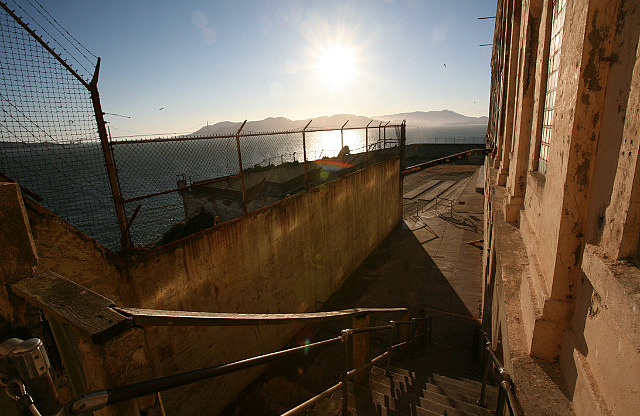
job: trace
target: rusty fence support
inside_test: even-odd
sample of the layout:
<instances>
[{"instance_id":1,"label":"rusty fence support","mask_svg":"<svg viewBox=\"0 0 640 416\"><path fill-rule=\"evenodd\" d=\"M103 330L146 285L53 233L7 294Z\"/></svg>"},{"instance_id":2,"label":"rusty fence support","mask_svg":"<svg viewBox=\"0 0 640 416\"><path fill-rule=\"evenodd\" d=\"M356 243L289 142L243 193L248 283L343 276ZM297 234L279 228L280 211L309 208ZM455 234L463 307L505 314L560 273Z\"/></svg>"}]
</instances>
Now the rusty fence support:
<instances>
[{"instance_id":1,"label":"rusty fence support","mask_svg":"<svg viewBox=\"0 0 640 416\"><path fill-rule=\"evenodd\" d=\"M376 148L380 146L381 136L381 132L382 122L380 122L378 128L378 140Z\"/></svg>"},{"instance_id":2,"label":"rusty fence support","mask_svg":"<svg viewBox=\"0 0 640 416\"><path fill-rule=\"evenodd\" d=\"M342 126L340 130L341 136L341 151L343 147L344 149L344 139L343 132L344 128L349 121L348 119Z\"/></svg>"},{"instance_id":3,"label":"rusty fence support","mask_svg":"<svg viewBox=\"0 0 640 416\"><path fill-rule=\"evenodd\" d=\"M306 130L311 123L312 121L311 119L306 125L302 131L303 147L303 156L305 183L305 191L309 191L310 187L309 183L309 179L308 166L306 148Z\"/></svg>"},{"instance_id":4,"label":"rusty fence support","mask_svg":"<svg viewBox=\"0 0 640 416\"><path fill-rule=\"evenodd\" d=\"M383 127L383 148L386 149L386 142L387 144L386 137L386 126L388 125L388 121Z\"/></svg>"},{"instance_id":5,"label":"rusty fence support","mask_svg":"<svg viewBox=\"0 0 640 416\"><path fill-rule=\"evenodd\" d=\"M365 160L368 161L369 153L369 140L368 130L369 126L373 121L374 120L370 120L368 124L366 125L365 130Z\"/></svg>"},{"instance_id":6,"label":"rusty fence support","mask_svg":"<svg viewBox=\"0 0 640 416\"><path fill-rule=\"evenodd\" d=\"M401 172L405 170L406 166L406 120L403 120L400 129L400 168ZM405 174L401 173L401 182Z\"/></svg>"},{"instance_id":7,"label":"rusty fence support","mask_svg":"<svg viewBox=\"0 0 640 416\"><path fill-rule=\"evenodd\" d=\"M100 66L100 57L98 59L91 83L87 87L90 92L103 154L110 186L113 198L119 227L121 231L121 246L124 251L132 247L130 234L119 181L112 152L109 143L104 116L102 109L97 85Z\"/></svg>"},{"instance_id":8,"label":"rusty fence support","mask_svg":"<svg viewBox=\"0 0 640 416\"><path fill-rule=\"evenodd\" d=\"M246 215L248 211L247 206L247 202L245 184L242 161L240 142L240 133L247 121L246 119L242 124L238 130L235 135L237 150L239 168L239 172L241 187L242 199L243 211Z\"/></svg>"}]
</instances>

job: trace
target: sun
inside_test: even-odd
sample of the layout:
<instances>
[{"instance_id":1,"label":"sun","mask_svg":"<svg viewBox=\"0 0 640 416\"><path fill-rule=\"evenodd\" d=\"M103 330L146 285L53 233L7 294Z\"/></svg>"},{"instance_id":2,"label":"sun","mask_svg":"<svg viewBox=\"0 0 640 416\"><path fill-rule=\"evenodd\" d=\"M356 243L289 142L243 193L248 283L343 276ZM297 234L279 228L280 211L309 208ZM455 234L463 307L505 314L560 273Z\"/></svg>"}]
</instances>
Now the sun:
<instances>
[{"instance_id":1,"label":"sun","mask_svg":"<svg viewBox=\"0 0 640 416\"><path fill-rule=\"evenodd\" d=\"M346 85L353 77L356 71L356 59L354 51L350 48L344 45L332 45L325 48L319 55L317 66L318 72L321 78L333 88Z\"/></svg>"}]
</instances>

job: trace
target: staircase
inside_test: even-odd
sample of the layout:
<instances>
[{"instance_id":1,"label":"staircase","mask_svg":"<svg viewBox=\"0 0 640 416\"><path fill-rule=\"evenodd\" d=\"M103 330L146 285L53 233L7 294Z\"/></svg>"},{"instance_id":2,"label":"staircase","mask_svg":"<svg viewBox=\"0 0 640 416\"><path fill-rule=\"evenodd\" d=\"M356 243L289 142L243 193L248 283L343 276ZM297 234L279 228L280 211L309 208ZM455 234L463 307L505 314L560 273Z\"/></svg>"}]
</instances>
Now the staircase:
<instances>
[{"instance_id":1,"label":"staircase","mask_svg":"<svg viewBox=\"0 0 640 416\"><path fill-rule=\"evenodd\" d=\"M391 366L389 371L376 365L370 369L368 383L364 385L349 383L348 409L351 415L403 416L407 415L420 416L446 415L451 416L482 415L493 415L497 399L498 387L488 385L486 391L487 408L478 406L477 401L480 396L481 382L456 375L445 376L427 369L418 369L419 365L411 365L416 362L415 357L411 360L407 360L398 365ZM322 401L305 414L316 416L342 415L342 392L338 391L330 397ZM453 374L460 374L455 369Z\"/></svg>"}]
</instances>

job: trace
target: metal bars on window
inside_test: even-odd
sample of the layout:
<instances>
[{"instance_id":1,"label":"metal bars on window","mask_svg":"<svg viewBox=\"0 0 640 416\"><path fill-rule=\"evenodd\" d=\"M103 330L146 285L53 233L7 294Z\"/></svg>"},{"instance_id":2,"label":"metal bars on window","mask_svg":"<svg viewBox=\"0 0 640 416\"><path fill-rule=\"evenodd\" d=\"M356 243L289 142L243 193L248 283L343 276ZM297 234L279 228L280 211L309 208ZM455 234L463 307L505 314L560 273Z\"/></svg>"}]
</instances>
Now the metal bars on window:
<instances>
[{"instance_id":1,"label":"metal bars on window","mask_svg":"<svg viewBox=\"0 0 640 416\"><path fill-rule=\"evenodd\" d=\"M554 114L560 57L562 42L566 0L553 0L553 10L551 34L547 77L547 81L542 128L542 133L540 143L538 170L542 173L546 174L547 170Z\"/></svg>"}]
</instances>

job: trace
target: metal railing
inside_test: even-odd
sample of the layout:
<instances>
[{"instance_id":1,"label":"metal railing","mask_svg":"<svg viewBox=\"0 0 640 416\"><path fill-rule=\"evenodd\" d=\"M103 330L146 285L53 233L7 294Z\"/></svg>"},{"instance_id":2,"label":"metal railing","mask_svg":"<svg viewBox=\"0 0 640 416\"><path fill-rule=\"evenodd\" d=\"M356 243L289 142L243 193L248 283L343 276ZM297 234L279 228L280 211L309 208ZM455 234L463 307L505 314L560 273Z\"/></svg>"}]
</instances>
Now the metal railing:
<instances>
[{"instance_id":1,"label":"metal railing","mask_svg":"<svg viewBox=\"0 0 640 416\"><path fill-rule=\"evenodd\" d=\"M6 386L15 402L36 416L40 414L35 405L47 406L53 410L45 414L57 414L61 411L70 414L79 414L99 410L114 404L223 375L296 356L307 356L310 351L321 350L334 345L344 344L345 369L341 381L285 413L286 416L298 414L324 398L342 389L342 413L347 416L349 403L348 384L375 364L386 359L386 372L390 371L392 351L414 345L420 337L430 343L432 326L431 317L427 316L403 321L389 321L388 325L345 329L337 337L227 363L149 380L119 387L95 391L76 398L63 406L59 402L51 380L47 355L42 342L37 339L24 341L13 338L0 344L0 364L5 360L9 368L16 367L10 374L1 374L0 385ZM354 343L354 336L367 336L370 332L389 331L388 343L386 351L372 359L368 360L368 341L366 351L358 349ZM48 381L46 395L41 390L42 382L29 381L32 377L31 373ZM353 314L353 310L348 311L335 311L339 314L324 317L328 319L345 316L345 312ZM405 327L409 330L401 331L401 327ZM158 321L148 324L157 325ZM15 393L11 388L15 385ZM28 369L34 367L33 372Z\"/></svg>"},{"instance_id":2,"label":"metal railing","mask_svg":"<svg viewBox=\"0 0 640 416\"><path fill-rule=\"evenodd\" d=\"M523 414L521 406L514 392L514 385L511 377L493 350L491 341L487 332L481 326L477 329L481 335L482 350L483 356L483 370L482 385L478 402L478 406L487 407L486 394L487 385L490 373L496 372L498 381L498 394L495 412L497 416L504 416L505 404L511 416L522 416Z\"/></svg>"},{"instance_id":3,"label":"metal railing","mask_svg":"<svg viewBox=\"0 0 640 416\"><path fill-rule=\"evenodd\" d=\"M413 318L408 321L390 321L388 325L362 328L343 329L340 336L300 346L211 367L154 379L111 389L95 391L75 399L65 406L71 414L78 414L91 411L96 411L113 404L203 380L272 362L298 355L307 355L310 351L323 349L336 344L343 344L345 353L345 370L341 381L284 414L291 415L298 414L311 406L319 400L342 388L343 393L342 404L343 414L348 414L348 382L353 380L359 374L368 369L378 362L386 358L386 370L390 371L390 359L393 351L412 345L416 342L417 338L426 337L430 341L431 327L431 320L429 316L423 318ZM390 331L389 342L385 352L355 368L354 364L353 336L357 334L365 334L378 331ZM404 340L399 340L400 336L399 330L400 326L409 326L409 331ZM418 323L422 323L423 328L422 332L417 332Z\"/></svg>"}]
</instances>

